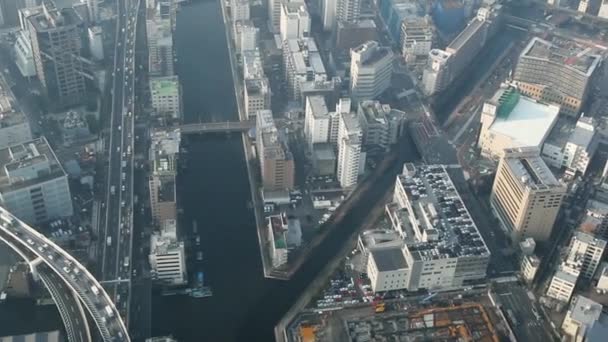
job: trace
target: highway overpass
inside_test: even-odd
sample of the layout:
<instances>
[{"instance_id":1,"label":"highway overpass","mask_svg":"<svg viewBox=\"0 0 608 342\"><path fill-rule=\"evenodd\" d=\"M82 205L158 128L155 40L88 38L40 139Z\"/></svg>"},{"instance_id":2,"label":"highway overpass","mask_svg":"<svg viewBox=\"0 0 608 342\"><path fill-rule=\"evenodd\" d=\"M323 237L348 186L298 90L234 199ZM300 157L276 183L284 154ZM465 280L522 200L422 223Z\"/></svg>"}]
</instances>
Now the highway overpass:
<instances>
[{"instance_id":1,"label":"highway overpass","mask_svg":"<svg viewBox=\"0 0 608 342\"><path fill-rule=\"evenodd\" d=\"M0 239L27 261L35 277L39 277L45 285L57 303L70 341L91 341L90 333L84 311L80 303L82 303L92 318L104 342L113 342L130 341L127 329L116 307L102 286L88 270L68 253L34 229L14 216L4 208L0 207Z\"/></svg>"}]
</instances>

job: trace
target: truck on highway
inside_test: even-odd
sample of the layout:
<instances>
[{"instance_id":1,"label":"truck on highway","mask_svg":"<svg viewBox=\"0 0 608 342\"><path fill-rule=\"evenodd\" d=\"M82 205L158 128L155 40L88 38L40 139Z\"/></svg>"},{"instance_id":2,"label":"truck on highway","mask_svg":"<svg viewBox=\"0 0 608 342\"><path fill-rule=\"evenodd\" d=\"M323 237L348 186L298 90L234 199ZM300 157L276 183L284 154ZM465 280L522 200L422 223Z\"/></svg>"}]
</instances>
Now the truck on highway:
<instances>
[{"instance_id":1,"label":"truck on highway","mask_svg":"<svg viewBox=\"0 0 608 342\"><path fill-rule=\"evenodd\" d=\"M123 266L126 267L130 266L129 265L129 258L128 256L124 258Z\"/></svg>"},{"instance_id":2,"label":"truck on highway","mask_svg":"<svg viewBox=\"0 0 608 342\"><path fill-rule=\"evenodd\" d=\"M100 294L99 293L99 291L97 287L96 286L92 286L91 289L92 292L96 295Z\"/></svg>"},{"instance_id":3,"label":"truck on highway","mask_svg":"<svg viewBox=\"0 0 608 342\"><path fill-rule=\"evenodd\" d=\"M111 246L112 242L112 240L111 236L108 236L106 242L107 240L107 246Z\"/></svg>"},{"instance_id":4,"label":"truck on highway","mask_svg":"<svg viewBox=\"0 0 608 342\"><path fill-rule=\"evenodd\" d=\"M114 185L112 185L110 189L110 191L111 195L115 195L115 190L116 190Z\"/></svg>"}]
</instances>

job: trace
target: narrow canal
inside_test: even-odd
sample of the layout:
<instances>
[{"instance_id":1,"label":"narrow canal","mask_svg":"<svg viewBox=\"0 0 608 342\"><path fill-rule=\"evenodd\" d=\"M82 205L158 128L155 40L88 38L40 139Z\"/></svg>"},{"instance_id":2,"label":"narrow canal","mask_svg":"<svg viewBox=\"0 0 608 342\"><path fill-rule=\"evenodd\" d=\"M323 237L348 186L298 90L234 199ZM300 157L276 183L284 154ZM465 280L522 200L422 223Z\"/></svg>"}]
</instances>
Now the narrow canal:
<instances>
[{"instance_id":1,"label":"narrow canal","mask_svg":"<svg viewBox=\"0 0 608 342\"><path fill-rule=\"evenodd\" d=\"M220 342L243 341L273 341L273 327L327 262L337 251L355 226L362 221L372 204L378 201L387 187L394 182L394 177L388 177L377 184L363 203L353 208L289 282L264 279L260 258L253 212L248 206L250 195L241 140L238 136L217 135L189 138L188 145L187 167L178 180L185 222L180 232L192 241L190 222L196 219L205 257L204 268L206 280L214 292L212 297L199 299L183 296L153 297L153 335L171 334L181 341L207 341ZM183 88L183 97L186 122L236 120L236 106L219 0L192 1L179 11L175 37L178 58L177 69ZM405 159L417 159L416 153L410 149L403 153Z\"/></svg>"}]
</instances>

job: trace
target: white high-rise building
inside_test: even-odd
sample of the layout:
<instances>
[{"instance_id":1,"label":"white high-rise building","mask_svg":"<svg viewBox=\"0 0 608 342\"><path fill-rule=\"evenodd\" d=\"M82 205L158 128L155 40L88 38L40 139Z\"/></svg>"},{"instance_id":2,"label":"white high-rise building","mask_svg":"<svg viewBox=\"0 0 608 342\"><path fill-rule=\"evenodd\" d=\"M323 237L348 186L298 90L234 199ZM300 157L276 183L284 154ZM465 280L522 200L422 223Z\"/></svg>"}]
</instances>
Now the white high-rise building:
<instances>
[{"instance_id":1,"label":"white high-rise building","mask_svg":"<svg viewBox=\"0 0 608 342\"><path fill-rule=\"evenodd\" d=\"M401 41L402 53L407 63L415 63L417 59L424 57L428 57L429 52L431 51L433 39L433 26L429 16L421 17L414 16L410 17L406 17L401 24Z\"/></svg>"},{"instance_id":2,"label":"white high-rise building","mask_svg":"<svg viewBox=\"0 0 608 342\"><path fill-rule=\"evenodd\" d=\"M329 139L330 129L330 117L326 102L323 96L317 95L315 96L308 96L306 99L304 134L307 140L310 150L312 150L315 143L316 144L327 143Z\"/></svg>"},{"instance_id":3,"label":"white high-rise building","mask_svg":"<svg viewBox=\"0 0 608 342\"><path fill-rule=\"evenodd\" d=\"M244 20L250 20L250 5L249 0L231 0L231 13L233 22Z\"/></svg>"},{"instance_id":4,"label":"white high-rise building","mask_svg":"<svg viewBox=\"0 0 608 342\"><path fill-rule=\"evenodd\" d=\"M593 0L580 0L579 2L578 9L577 7L578 12L585 13L590 9L589 6L592 1L593 3Z\"/></svg>"},{"instance_id":5,"label":"white high-rise building","mask_svg":"<svg viewBox=\"0 0 608 342\"><path fill-rule=\"evenodd\" d=\"M0 204L23 221L31 225L47 222L53 219L71 217L73 213L72 201L68 181L68 177L45 138L43 137L5 148L0 150Z\"/></svg>"},{"instance_id":6,"label":"white high-rise building","mask_svg":"<svg viewBox=\"0 0 608 342\"><path fill-rule=\"evenodd\" d=\"M270 109L271 105L271 94L270 87L268 83L268 80L265 76L264 78L254 79L246 79L244 85L244 100L246 107L246 113L249 118L254 117L258 111Z\"/></svg>"},{"instance_id":7,"label":"white high-rise building","mask_svg":"<svg viewBox=\"0 0 608 342\"><path fill-rule=\"evenodd\" d=\"M580 276L584 277L588 279L592 279L599 265L607 244L606 240L597 237L591 234L581 231L576 231L570 242L567 260L568 263L573 264L580 263Z\"/></svg>"},{"instance_id":8,"label":"white high-rise building","mask_svg":"<svg viewBox=\"0 0 608 342\"><path fill-rule=\"evenodd\" d=\"M547 296L563 302L568 303L572 295L580 274L579 265L574 265L563 263L559 267L559 268L555 273L551 281L546 293Z\"/></svg>"},{"instance_id":9,"label":"white high-rise building","mask_svg":"<svg viewBox=\"0 0 608 342\"><path fill-rule=\"evenodd\" d=\"M280 33L280 28L281 14L282 8L281 4L283 0L268 0L268 11L269 29L274 33Z\"/></svg>"},{"instance_id":10,"label":"white high-rise building","mask_svg":"<svg viewBox=\"0 0 608 342\"><path fill-rule=\"evenodd\" d=\"M93 26L88 28L88 32L89 50L94 59L100 61L104 59L103 40L103 34L102 30L100 26Z\"/></svg>"},{"instance_id":11,"label":"white high-rise building","mask_svg":"<svg viewBox=\"0 0 608 342\"><path fill-rule=\"evenodd\" d=\"M299 101L303 101L303 92L306 84L315 83L322 83L328 81L328 79L324 64L316 44L313 38L284 40L283 44L283 68L288 89L288 96L290 100Z\"/></svg>"},{"instance_id":12,"label":"white high-rise building","mask_svg":"<svg viewBox=\"0 0 608 342\"><path fill-rule=\"evenodd\" d=\"M258 43L259 29L255 27L251 21L239 21L234 23L235 36L235 44L237 51L237 53L241 54L245 51L252 51L258 49Z\"/></svg>"},{"instance_id":13,"label":"white high-rise building","mask_svg":"<svg viewBox=\"0 0 608 342\"><path fill-rule=\"evenodd\" d=\"M151 272L154 279L166 285L184 285L187 281L185 250L184 243L177 240L176 229L176 220L166 220L161 227L161 231L151 235L151 251L149 255L149 261L151 268Z\"/></svg>"},{"instance_id":14,"label":"white high-rise building","mask_svg":"<svg viewBox=\"0 0 608 342\"><path fill-rule=\"evenodd\" d=\"M177 119L181 118L181 86L178 79L178 76L168 76L164 77L152 77L149 82L151 95L152 105L157 115L162 115Z\"/></svg>"},{"instance_id":15,"label":"white high-rise building","mask_svg":"<svg viewBox=\"0 0 608 342\"><path fill-rule=\"evenodd\" d=\"M159 3L155 10L150 10L146 22L146 28L149 57L149 72L151 76L170 76L174 74L173 38L172 37L172 23L170 17L164 16L159 13L161 8Z\"/></svg>"},{"instance_id":16,"label":"white high-rise building","mask_svg":"<svg viewBox=\"0 0 608 342\"><path fill-rule=\"evenodd\" d=\"M283 215L272 215L266 218L266 222L268 231L268 240L270 256L272 261L272 266L276 268L287 263L288 261L288 256L289 252L287 247L285 233L287 230L288 223Z\"/></svg>"},{"instance_id":17,"label":"white high-rise building","mask_svg":"<svg viewBox=\"0 0 608 342\"><path fill-rule=\"evenodd\" d=\"M324 30L331 32L336 30L338 22L354 22L358 20L360 15L361 0L322 0L322 17Z\"/></svg>"},{"instance_id":18,"label":"white high-rise building","mask_svg":"<svg viewBox=\"0 0 608 342\"><path fill-rule=\"evenodd\" d=\"M17 38L14 45L14 50L15 62L22 76L27 78L36 76L36 68L34 62L34 58L32 50L30 36L28 30L22 30L17 33Z\"/></svg>"},{"instance_id":19,"label":"white high-rise building","mask_svg":"<svg viewBox=\"0 0 608 342\"><path fill-rule=\"evenodd\" d=\"M351 50L351 64L350 69L351 77L350 84L351 96L355 102L367 100L373 100L389 88L391 84L393 53L389 47L382 47L375 41L369 41Z\"/></svg>"},{"instance_id":20,"label":"white high-rise building","mask_svg":"<svg viewBox=\"0 0 608 342\"><path fill-rule=\"evenodd\" d=\"M304 1L290 1L292 2L284 1L281 6L280 27L281 40L298 39L306 38L310 36L311 21L307 6Z\"/></svg>"},{"instance_id":21,"label":"white high-rise building","mask_svg":"<svg viewBox=\"0 0 608 342\"><path fill-rule=\"evenodd\" d=\"M255 50L243 51L242 55L243 63L243 80L252 79L259 79L265 77L262 60L260 54L259 50Z\"/></svg>"},{"instance_id":22,"label":"white high-rise building","mask_svg":"<svg viewBox=\"0 0 608 342\"><path fill-rule=\"evenodd\" d=\"M14 110L11 103L12 99L5 92L5 89L0 89L0 93L5 93L2 95L0 95L0 149L4 149L8 147L22 143L33 139L29 121L24 113Z\"/></svg>"},{"instance_id":23,"label":"white high-rise building","mask_svg":"<svg viewBox=\"0 0 608 342\"><path fill-rule=\"evenodd\" d=\"M348 188L357 185L358 177L364 172L365 160L365 153L361 152L362 144L362 137L363 133L356 113L342 113L340 116L338 136L338 156L336 177L342 188Z\"/></svg>"},{"instance_id":24,"label":"white high-rise building","mask_svg":"<svg viewBox=\"0 0 608 342\"><path fill-rule=\"evenodd\" d=\"M604 18L608 18L608 0L602 0L602 2L599 9L598 16L599 17Z\"/></svg>"},{"instance_id":25,"label":"white high-rise building","mask_svg":"<svg viewBox=\"0 0 608 342\"><path fill-rule=\"evenodd\" d=\"M452 74L450 68L451 54L453 53L438 49L433 49L429 52L427 65L423 73L423 91L427 94L434 94L443 90L448 86L452 79Z\"/></svg>"}]
</instances>

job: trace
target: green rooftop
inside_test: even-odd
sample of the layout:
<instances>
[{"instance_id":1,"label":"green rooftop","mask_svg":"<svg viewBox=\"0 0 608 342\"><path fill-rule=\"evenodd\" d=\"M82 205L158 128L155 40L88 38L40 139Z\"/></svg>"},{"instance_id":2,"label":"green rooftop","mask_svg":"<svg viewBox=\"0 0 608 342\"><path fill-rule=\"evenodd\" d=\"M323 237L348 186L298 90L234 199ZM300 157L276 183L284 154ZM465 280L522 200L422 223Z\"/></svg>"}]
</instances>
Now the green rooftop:
<instances>
[{"instance_id":1,"label":"green rooftop","mask_svg":"<svg viewBox=\"0 0 608 342\"><path fill-rule=\"evenodd\" d=\"M500 97L498 101L499 104L497 110L497 117L500 118L506 119L518 103L520 98L520 93L516 90L514 88L510 88L503 93Z\"/></svg>"},{"instance_id":2,"label":"green rooftop","mask_svg":"<svg viewBox=\"0 0 608 342\"><path fill-rule=\"evenodd\" d=\"M151 87L151 91L155 94L161 96L173 96L178 94L178 90L179 84L177 80L172 78L167 79L153 79L150 81Z\"/></svg>"},{"instance_id":3,"label":"green rooftop","mask_svg":"<svg viewBox=\"0 0 608 342\"><path fill-rule=\"evenodd\" d=\"M280 249L282 249L287 248L286 241L282 237L275 240L275 248Z\"/></svg>"}]
</instances>

